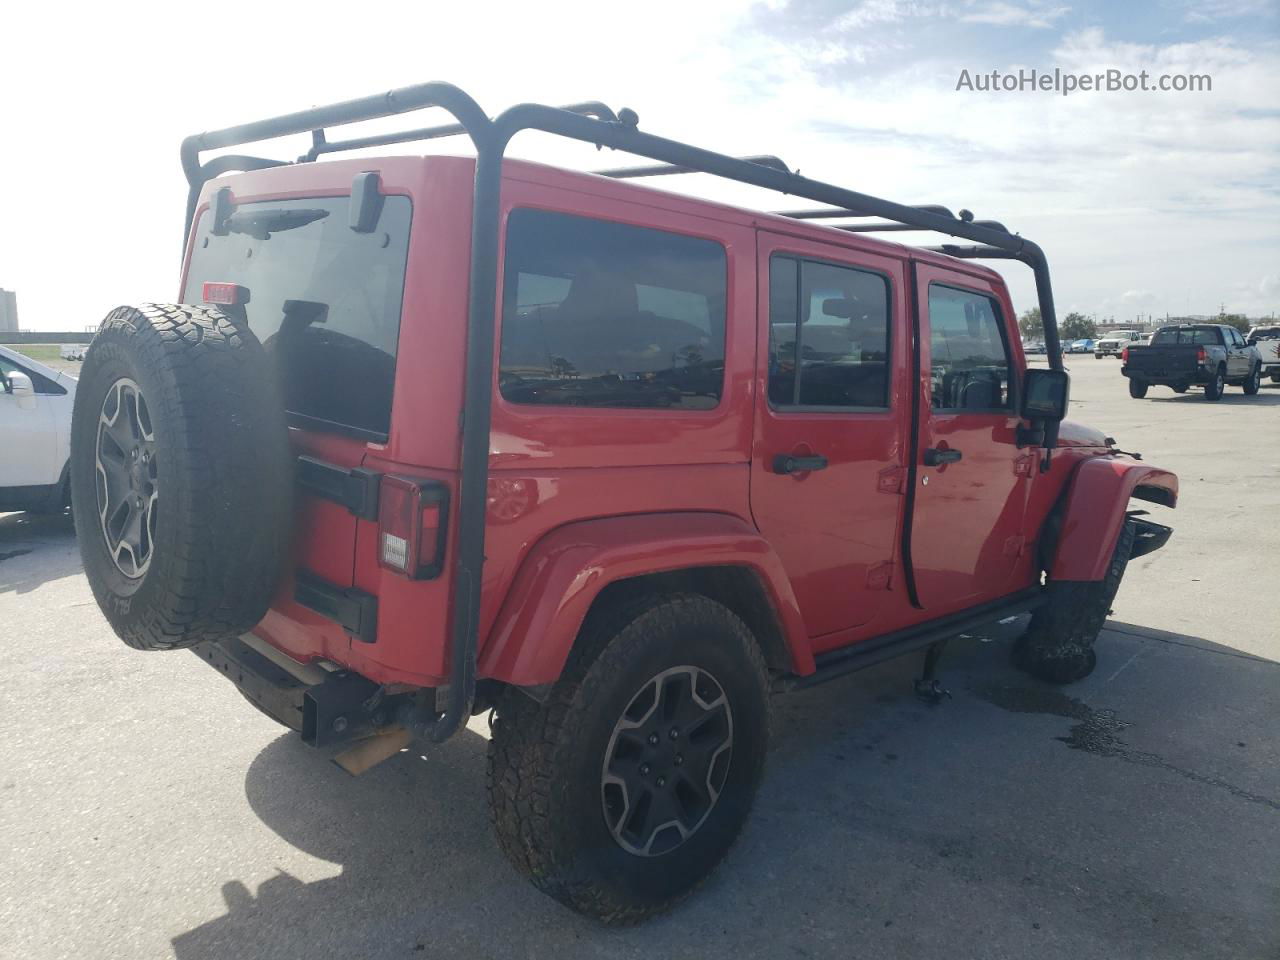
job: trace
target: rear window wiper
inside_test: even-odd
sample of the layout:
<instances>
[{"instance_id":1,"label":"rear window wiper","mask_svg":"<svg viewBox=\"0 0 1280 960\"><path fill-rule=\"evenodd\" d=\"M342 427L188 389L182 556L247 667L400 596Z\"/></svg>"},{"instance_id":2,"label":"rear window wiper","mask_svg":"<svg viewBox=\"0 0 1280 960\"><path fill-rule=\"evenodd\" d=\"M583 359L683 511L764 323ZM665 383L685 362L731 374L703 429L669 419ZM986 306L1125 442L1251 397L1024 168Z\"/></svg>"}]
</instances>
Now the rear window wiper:
<instances>
[{"instance_id":1,"label":"rear window wiper","mask_svg":"<svg viewBox=\"0 0 1280 960\"><path fill-rule=\"evenodd\" d=\"M324 209L268 209L251 211L238 211L227 218L225 225L227 232L245 234L260 240L269 239L272 233L298 228L329 216L329 211Z\"/></svg>"}]
</instances>

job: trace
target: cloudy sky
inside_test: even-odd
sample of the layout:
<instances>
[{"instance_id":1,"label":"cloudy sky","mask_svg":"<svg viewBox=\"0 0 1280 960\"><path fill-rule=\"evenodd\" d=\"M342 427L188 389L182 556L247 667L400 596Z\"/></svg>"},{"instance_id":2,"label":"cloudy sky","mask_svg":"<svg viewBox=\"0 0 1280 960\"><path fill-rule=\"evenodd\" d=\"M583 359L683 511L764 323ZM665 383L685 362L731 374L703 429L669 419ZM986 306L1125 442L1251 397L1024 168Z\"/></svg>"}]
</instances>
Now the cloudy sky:
<instances>
[{"instance_id":1,"label":"cloudy sky","mask_svg":"<svg viewBox=\"0 0 1280 960\"><path fill-rule=\"evenodd\" d=\"M184 134L431 79L464 85L491 113L522 99L558 103L594 98L638 110L643 128L731 153L776 153L804 173L900 201L966 207L1036 239L1049 253L1060 308L1128 320L1140 313L1280 312L1280 0L1165 0L1126 4L1064 0L762 0L651 0L615 17L605 3L347 3L222 0L216 4L117 2L76 10L56 4L9 6L3 17L4 54L0 62L0 288L17 289L22 325L34 329L82 329L119 303L170 299L176 292L184 187L176 152ZM980 92L955 89L961 75L1055 69L1078 73L1209 74L1209 92ZM627 161L525 135L512 152L586 169ZM778 200L691 176L660 185L771 208ZM1025 267L1005 266L1020 311L1035 302ZM302 151L291 143L262 149L287 158ZM455 141L431 149L457 152Z\"/></svg>"}]
</instances>

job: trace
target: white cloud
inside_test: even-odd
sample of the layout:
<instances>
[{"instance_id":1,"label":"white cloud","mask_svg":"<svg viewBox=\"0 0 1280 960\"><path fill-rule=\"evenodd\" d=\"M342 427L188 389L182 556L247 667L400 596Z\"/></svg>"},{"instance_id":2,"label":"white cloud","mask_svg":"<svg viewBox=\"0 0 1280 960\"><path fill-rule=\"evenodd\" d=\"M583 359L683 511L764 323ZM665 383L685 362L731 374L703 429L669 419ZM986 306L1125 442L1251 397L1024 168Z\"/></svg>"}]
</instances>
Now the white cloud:
<instances>
[{"instance_id":1,"label":"white cloud","mask_svg":"<svg viewBox=\"0 0 1280 960\"><path fill-rule=\"evenodd\" d=\"M981 2L977 4L970 3L969 9L960 15L959 19L964 22L979 23L1004 26L1021 26L1044 29L1050 27L1071 10L1069 6L1050 6L1038 3L1023 5L998 1L996 2Z\"/></svg>"}]
</instances>

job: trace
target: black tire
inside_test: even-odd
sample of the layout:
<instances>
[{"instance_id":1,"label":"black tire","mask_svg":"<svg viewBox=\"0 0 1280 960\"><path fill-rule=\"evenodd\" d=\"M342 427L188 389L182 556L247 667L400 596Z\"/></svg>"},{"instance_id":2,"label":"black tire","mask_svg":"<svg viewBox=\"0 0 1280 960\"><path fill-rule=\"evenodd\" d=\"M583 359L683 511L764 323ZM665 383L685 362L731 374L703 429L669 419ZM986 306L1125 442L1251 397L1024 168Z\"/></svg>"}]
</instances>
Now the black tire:
<instances>
[{"instance_id":1,"label":"black tire","mask_svg":"<svg viewBox=\"0 0 1280 960\"><path fill-rule=\"evenodd\" d=\"M1184 383L1181 383L1172 385L1171 389L1173 389L1175 393L1184 394L1188 391L1189 385Z\"/></svg>"},{"instance_id":2,"label":"black tire","mask_svg":"<svg viewBox=\"0 0 1280 960\"><path fill-rule=\"evenodd\" d=\"M1255 364L1250 374L1242 384L1244 393L1251 396L1259 394L1261 383L1261 367Z\"/></svg>"},{"instance_id":3,"label":"black tire","mask_svg":"<svg viewBox=\"0 0 1280 960\"><path fill-rule=\"evenodd\" d=\"M1131 397L1140 399L1146 397L1148 390L1148 385L1145 381L1134 378L1129 378L1129 393Z\"/></svg>"},{"instance_id":4,"label":"black tire","mask_svg":"<svg viewBox=\"0 0 1280 960\"><path fill-rule=\"evenodd\" d=\"M701 595L653 595L620 606L592 619L584 627L565 672L543 704L511 690L497 706L494 734L488 751L488 807L500 847L516 869L543 891L572 909L610 924L634 923L670 907L686 895L716 868L736 839L750 811L761 776L769 731L768 676L763 657L750 631L732 611ZM715 768L722 779L718 796L679 846L648 856L623 848L630 798L611 828L606 803L626 794L610 795L606 774L615 769L615 727L663 672L687 666L707 673L724 693L729 713L730 747L725 769L710 760L706 784ZM658 797L658 777L665 771L672 776L669 800L692 781L673 771L676 762L654 752L650 796ZM651 755L644 751L667 751L668 744L646 739L631 748L637 764ZM673 735L672 750L683 749ZM651 844L664 832L652 831Z\"/></svg>"},{"instance_id":5,"label":"black tire","mask_svg":"<svg viewBox=\"0 0 1280 960\"><path fill-rule=\"evenodd\" d=\"M1280 372L1274 372L1269 375L1271 383L1280 383Z\"/></svg>"},{"instance_id":6,"label":"black tire","mask_svg":"<svg viewBox=\"0 0 1280 960\"><path fill-rule=\"evenodd\" d=\"M77 387L72 427L71 492L77 536L86 575L98 603L115 632L129 646L144 650L174 649L243 634L263 618L280 577L288 551L292 503L292 467L285 420L269 358L248 328L215 309L186 305L118 307L103 322L88 351Z\"/></svg>"},{"instance_id":7,"label":"black tire","mask_svg":"<svg viewBox=\"0 0 1280 960\"><path fill-rule=\"evenodd\" d=\"M1213 379L1204 385L1204 398L1209 401L1216 401L1220 399L1225 390L1225 372L1224 368L1220 366L1216 371Z\"/></svg>"},{"instance_id":8,"label":"black tire","mask_svg":"<svg viewBox=\"0 0 1280 960\"><path fill-rule=\"evenodd\" d=\"M1045 682L1056 684L1070 683L1088 676L1096 666L1095 641L1105 622L1125 571L1134 543L1137 527L1127 520L1123 525L1104 579L1096 582L1049 581L1045 588L1047 602L1035 611L1025 634L1014 643L1011 660L1017 668Z\"/></svg>"}]
</instances>

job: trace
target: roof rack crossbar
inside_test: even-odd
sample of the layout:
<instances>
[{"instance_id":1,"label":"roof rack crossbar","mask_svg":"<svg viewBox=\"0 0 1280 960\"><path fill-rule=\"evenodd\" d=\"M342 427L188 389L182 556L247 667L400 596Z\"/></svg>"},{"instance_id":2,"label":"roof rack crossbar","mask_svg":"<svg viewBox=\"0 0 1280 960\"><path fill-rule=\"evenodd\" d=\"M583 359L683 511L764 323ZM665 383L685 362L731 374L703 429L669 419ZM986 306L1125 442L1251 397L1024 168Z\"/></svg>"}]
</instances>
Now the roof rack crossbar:
<instances>
[{"instance_id":1,"label":"roof rack crossbar","mask_svg":"<svg viewBox=\"0 0 1280 960\"><path fill-rule=\"evenodd\" d=\"M774 215L804 220L813 219L835 219L864 217L873 215L854 210L840 209L814 209L816 210L773 211ZM955 219L955 214L948 208L942 205L930 204L923 204L912 207L917 210L934 213Z\"/></svg>"},{"instance_id":2,"label":"roof rack crossbar","mask_svg":"<svg viewBox=\"0 0 1280 960\"><path fill-rule=\"evenodd\" d=\"M448 137L468 133L467 127L460 123L454 123L384 134L379 134L339 141L326 141L323 130L313 131L319 138L308 152L299 158L297 162L312 162L322 155L335 152ZM617 122L617 117L613 110L600 101L586 101L556 108L601 120Z\"/></svg>"},{"instance_id":3,"label":"roof rack crossbar","mask_svg":"<svg viewBox=\"0 0 1280 960\"><path fill-rule=\"evenodd\" d=\"M595 174L618 179L625 179L707 172L696 167L664 164L627 167L593 171ZM734 159L790 173L790 168L779 157L772 155L753 155L738 157Z\"/></svg>"}]
</instances>

